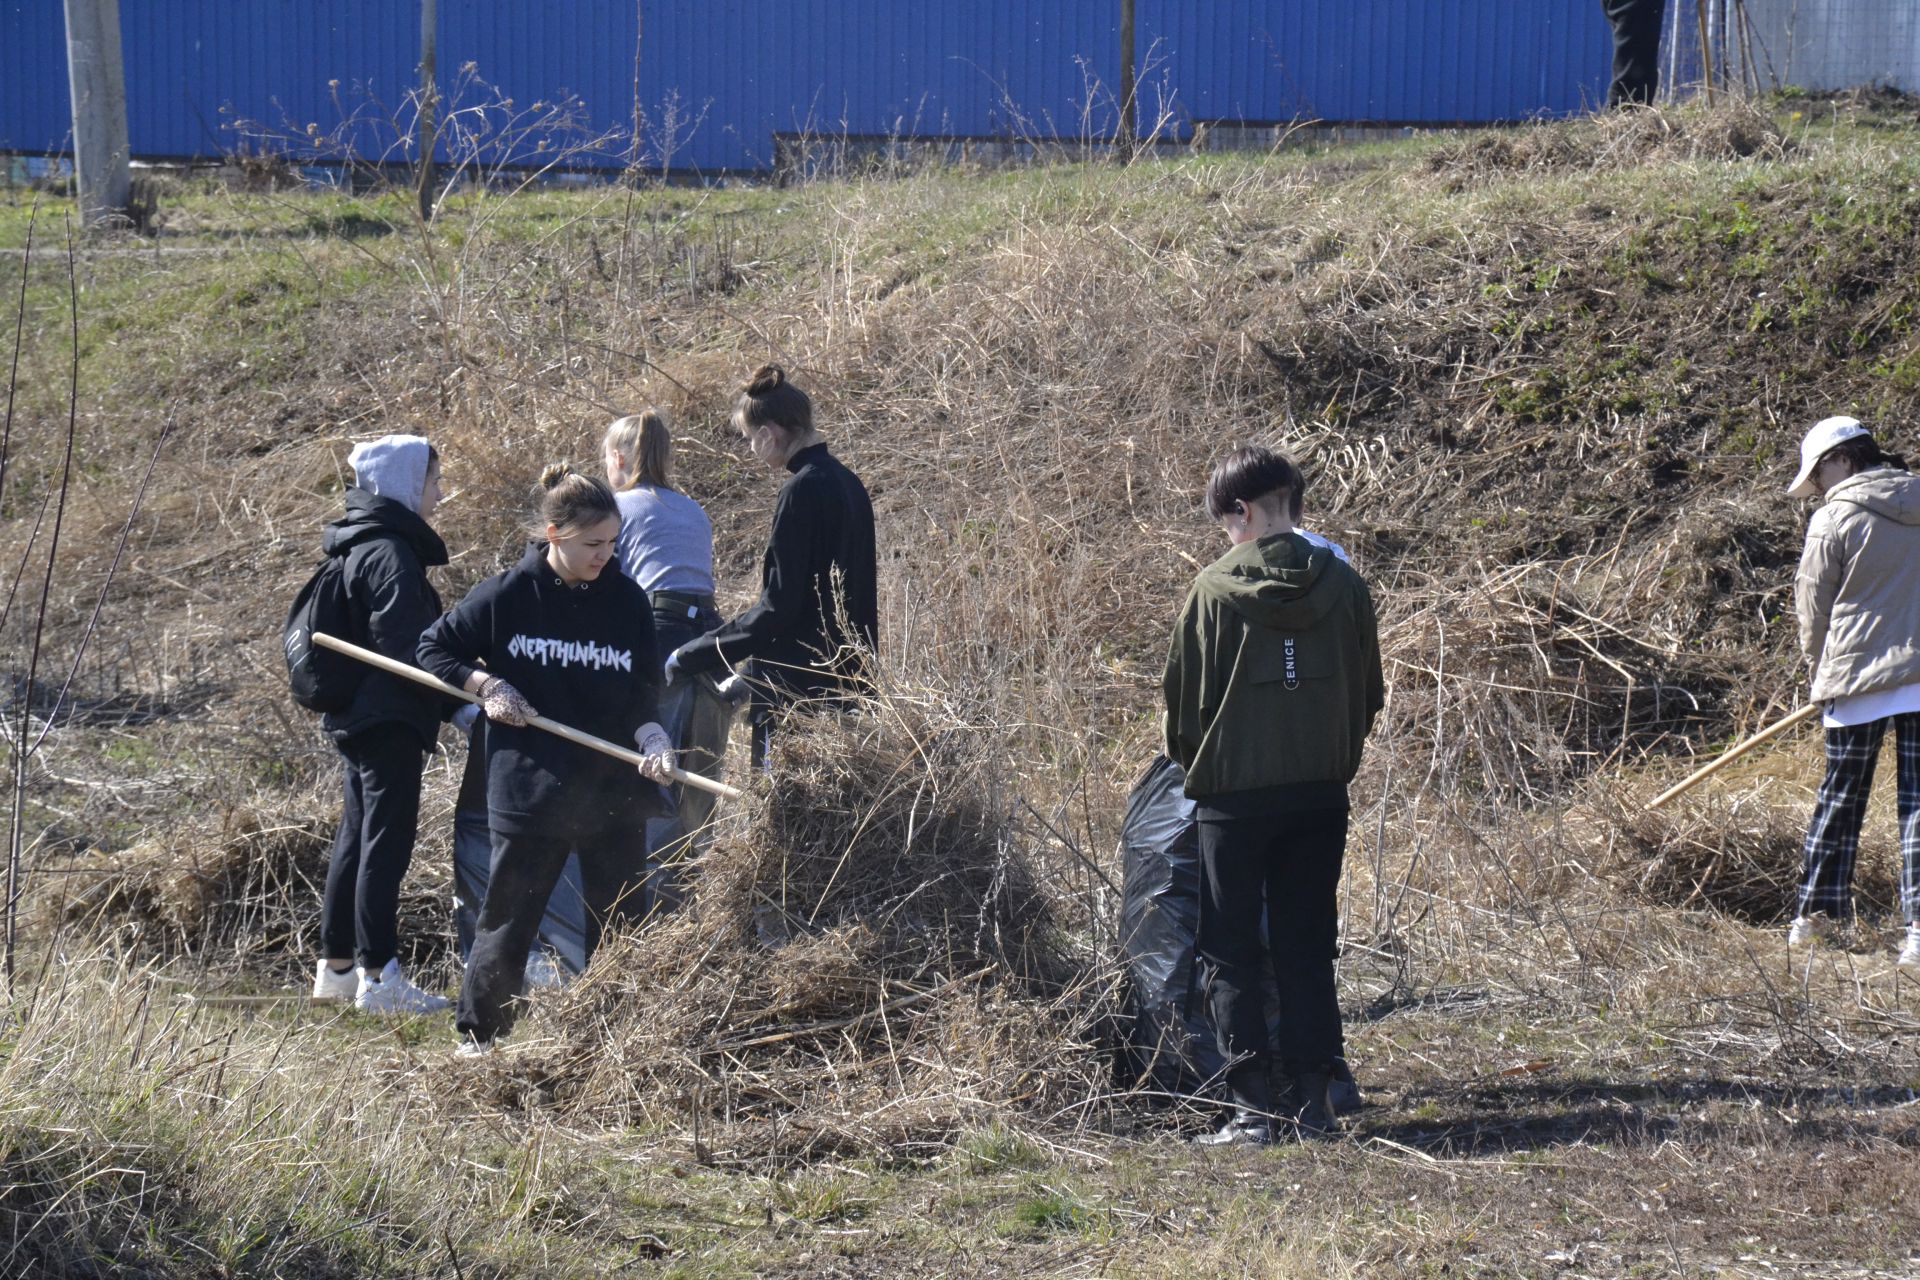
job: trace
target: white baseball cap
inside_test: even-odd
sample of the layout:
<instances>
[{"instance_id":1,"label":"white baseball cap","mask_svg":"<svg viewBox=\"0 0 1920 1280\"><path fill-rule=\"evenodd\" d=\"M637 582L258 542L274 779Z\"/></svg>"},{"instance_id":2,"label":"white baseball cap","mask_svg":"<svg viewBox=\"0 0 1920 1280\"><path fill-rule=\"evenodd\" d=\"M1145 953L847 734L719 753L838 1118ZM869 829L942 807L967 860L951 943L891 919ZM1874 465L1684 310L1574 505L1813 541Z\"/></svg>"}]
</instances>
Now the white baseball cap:
<instances>
[{"instance_id":1,"label":"white baseball cap","mask_svg":"<svg viewBox=\"0 0 1920 1280\"><path fill-rule=\"evenodd\" d=\"M1812 482L1812 474L1820 459L1831 449L1842 442L1871 434L1856 419L1848 416L1831 416L1820 421L1809 430L1801 443L1801 467L1788 491L1789 497L1817 497L1820 491Z\"/></svg>"}]
</instances>

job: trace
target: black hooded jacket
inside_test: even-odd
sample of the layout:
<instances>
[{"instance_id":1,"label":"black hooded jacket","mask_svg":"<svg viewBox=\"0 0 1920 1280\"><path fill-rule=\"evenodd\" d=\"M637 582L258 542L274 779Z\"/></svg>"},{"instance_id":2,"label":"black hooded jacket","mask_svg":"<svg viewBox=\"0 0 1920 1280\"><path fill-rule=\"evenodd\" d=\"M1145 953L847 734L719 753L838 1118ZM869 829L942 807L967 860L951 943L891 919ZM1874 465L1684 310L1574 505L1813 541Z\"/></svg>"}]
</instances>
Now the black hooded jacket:
<instances>
[{"instance_id":1,"label":"black hooded jacket","mask_svg":"<svg viewBox=\"0 0 1920 1280\"><path fill-rule=\"evenodd\" d=\"M517 565L479 584L420 638L419 666L462 688L476 667L508 681L543 716L624 747L634 748L634 731L655 718L660 666L654 642L651 605L641 587L609 567L592 581L567 587L546 560L544 544L533 544ZM660 788L644 779L634 766L535 727L489 722L485 728L489 825L499 832L584 836L639 822L659 810Z\"/></svg>"},{"instance_id":2,"label":"black hooded jacket","mask_svg":"<svg viewBox=\"0 0 1920 1280\"><path fill-rule=\"evenodd\" d=\"M806 697L857 691L863 683L863 651L872 651L877 641L877 559L874 516L869 494L857 476L819 443L797 452L787 464L792 474L778 495L763 564L763 589L757 604L725 625L680 647L680 669L688 675L715 672L755 659L757 675L791 696Z\"/></svg>"},{"instance_id":3,"label":"black hooded jacket","mask_svg":"<svg viewBox=\"0 0 1920 1280\"><path fill-rule=\"evenodd\" d=\"M417 514L400 503L357 487L347 490L344 517L327 525L322 536L325 555L345 557L345 577L359 631L348 638L388 657L412 664L421 634L441 615L442 604L427 576L426 568L449 563L443 539ZM346 710L324 716L323 726L337 741L389 722L404 725L418 733L423 750L431 750L450 700L386 672L369 669Z\"/></svg>"}]
</instances>

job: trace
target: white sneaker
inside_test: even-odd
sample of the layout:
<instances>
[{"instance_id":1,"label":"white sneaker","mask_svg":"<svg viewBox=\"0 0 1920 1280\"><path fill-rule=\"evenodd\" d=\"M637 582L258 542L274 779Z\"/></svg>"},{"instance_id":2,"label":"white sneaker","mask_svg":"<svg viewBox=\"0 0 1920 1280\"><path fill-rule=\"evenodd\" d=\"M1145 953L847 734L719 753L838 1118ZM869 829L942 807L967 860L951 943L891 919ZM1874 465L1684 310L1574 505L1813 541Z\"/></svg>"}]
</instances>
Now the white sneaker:
<instances>
[{"instance_id":1,"label":"white sneaker","mask_svg":"<svg viewBox=\"0 0 1920 1280\"><path fill-rule=\"evenodd\" d=\"M445 997L429 993L416 986L406 975L396 959L391 959L377 975L367 968L360 968L357 991L354 1001L356 1007L366 1012L401 1014L428 1014L443 1011L449 1007L450 1001Z\"/></svg>"},{"instance_id":2,"label":"white sneaker","mask_svg":"<svg viewBox=\"0 0 1920 1280\"><path fill-rule=\"evenodd\" d=\"M344 971L335 971L326 959L322 958L317 962L312 992L312 999L324 1001L354 1001L360 985L356 970L352 965Z\"/></svg>"},{"instance_id":3,"label":"white sneaker","mask_svg":"<svg viewBox=\"0 0 1920 1280\"><path fill-rule=\"evenodd\" d=\"M528 989L560 989L570 981L572 975L560 964L554 954L542 946L530 953L525 970L525 984Z\"/></svg>"},{"instance_id":4,"label":"white sneaker","mask_svg":"<svg viewBox=\"0 0 1920 1280\"><path fill-rule=\"evenodd\" d=\"M1897 964L1902 967L1911 968L1920 968L1920 923L1908 925L1905 934L1904 943L1898 955Z\"/></svg>"},{"instance_id":5,"label":"white sneaker","mask_svg":"<svg viewBox=\"0 0 1920 1280\"><path fill-rule=\"evenodd\" d=\"M1826 927L1823 919L1810 916L1798 916L1790 923L1787 940L1790 947L1811 946L1826 940Z\"/></svg>"},{"instance_id":6,"label":"white sneaker","mask_svg":"<svg viewBox=\"0 0 1920 1280\"><path fill-rule=\"evenodd\" d=\"M462 1036L455 1050L455 1056L462 1058L478 1058L491 1055L495 1050L496 1040L478 1040L468 1036Z\"/></svg>"}]
</instances>

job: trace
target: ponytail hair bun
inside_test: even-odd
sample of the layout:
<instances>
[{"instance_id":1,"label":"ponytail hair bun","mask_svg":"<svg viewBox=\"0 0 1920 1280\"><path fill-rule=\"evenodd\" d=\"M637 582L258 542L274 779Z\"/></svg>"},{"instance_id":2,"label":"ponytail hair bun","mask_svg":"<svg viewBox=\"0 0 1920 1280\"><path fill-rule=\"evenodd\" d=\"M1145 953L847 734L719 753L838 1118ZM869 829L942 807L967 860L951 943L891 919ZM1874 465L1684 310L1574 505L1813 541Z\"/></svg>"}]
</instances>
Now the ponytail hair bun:
<instances>
[{"instance_id":1,"label":"ponytail hair bun","mask_svg":"<svg viewBox=\"0 0 1920 1280\"><path fill-rule=\"evenodd\" d=\"M576 471L567 461L551 463L541 472L535 495L535 518L532 532L537 539L546 539L549 526L556 529L560 537L570 534L581 528L598 524L609 518L619 519L619 508L613 493L602 480Z\"/></svg>"},{"instance_id":2,"label":"ponytail hair bun","mask_svg":"<svg viewBox=\"0 0 1920 1280\"><path fill-rule=\"evenodd\" d=\"M777 427L794 437L805 437L813 432L812 405L806 393L789 381L780 365L767 364L755 371L737 398L733 416L734 427L746 434L767 425Z\"/></svg>"},{"instance_id":3,"label":"ponytail hair bun","mask_svg":"<svg viewBox=\"0 0 1920 1280\"><path fill-rule=\"evenodd\" d=\"M786 383L786 376L783 369L779 365L767 364L755 371L743 389L743 394L750 396L764 396Z\"/></svg>"}]
</instances>

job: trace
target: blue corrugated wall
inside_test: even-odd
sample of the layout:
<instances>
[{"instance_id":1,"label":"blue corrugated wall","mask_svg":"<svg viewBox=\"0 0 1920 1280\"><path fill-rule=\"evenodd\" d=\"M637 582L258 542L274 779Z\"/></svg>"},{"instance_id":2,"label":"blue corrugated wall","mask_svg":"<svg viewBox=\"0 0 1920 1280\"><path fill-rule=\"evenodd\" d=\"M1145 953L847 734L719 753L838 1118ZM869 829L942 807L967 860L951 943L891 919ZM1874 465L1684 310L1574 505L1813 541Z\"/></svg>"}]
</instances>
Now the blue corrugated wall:
<instances>
[{"instance_id":1,"label":"blue corrugated wall","mask_svg":"<svg viewBox=\"0 0 1920 1280\"><path fill-rule=\"evenodd\" d=\"M710 172L766 168L776 133L1074 137L1111 131L1118 74L1117 0L440 0L439 80L450 87L468 63L520 110L577 94L595 130L625 130L632 120L636 45L651 164L670 98L682 117L673 166ZM1165 112L1182 130L1194 119L1444 122L1498 121L1583 110L1603 99L1611 41L1597 0L1136 0L1143 125ZM132 147L142 157L216 156L240 144L233 120L249 118L294 133L340 126L344 112L360 112L359 147L375 154L393 143L395 130L374 120L382 107L398 108L414 78L418 6L405 0L122 0ZM0 149L46 154L67 149L69 115L61 0L0 0ZM500 128L504 113L461 117L474 127ZM459 99L472 106L494 95L474 87Z\"/></svg>"}]
</instances>

